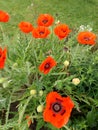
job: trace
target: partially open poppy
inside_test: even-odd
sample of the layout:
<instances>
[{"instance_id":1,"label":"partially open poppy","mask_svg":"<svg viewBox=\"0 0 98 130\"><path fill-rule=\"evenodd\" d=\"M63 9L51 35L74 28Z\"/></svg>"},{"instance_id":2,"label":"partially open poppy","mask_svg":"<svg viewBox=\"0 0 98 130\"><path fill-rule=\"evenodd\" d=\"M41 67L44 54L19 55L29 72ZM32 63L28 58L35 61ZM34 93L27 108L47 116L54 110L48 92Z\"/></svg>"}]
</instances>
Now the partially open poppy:
<instances>
[{"instance_id":1,"label":"partially open poppy","mask_svg":"<svg viewBox=\"0 0 98 130\"><path fill-rule=\"evenodd\" d=\"M8 13L4 11L0 10L0 22L8 22L9 21L9 17L10 17Z\"/></svg>"},{"instance_id":2,"label":"partially open poppy","mask_svg":"<svg viewBox=\"0 0 98 130\"><path fill-rule=\"evenodd\" d=\"M83 32L80 32L77 37L77 41L81 44L83 44L94 45L96 42L96 35L94 33L87 31Z\"/></svg>"},{"instance_id":3,"label":"partially open poppy","mask_svg":"<svg viewBox=\"0 0 98 130\"><path fill-rule=\"evenodd\" d=\"M67 124L67 123L69 120L71 113L72 109L74 106L74 104L70 97L61 97L60 94L59 94L56 92L51 92L47 95L46 100L46 106L44 110L43 115L44 121L49 122L54 126L58 128L60 128Z\"/></svg>"},{"instance_id":4,"label":"partially open poppy","mask_svg":"<svg viewBox=\"0 0 98 130\"><path fill-rule=\"evenodd\" d=\"M3 69L5 64L6 56L7 51L6 48L3 50L2 49L0 46L0 69Z\"/></svg>"},{"instance_id":5,"label":"partially open poppy","mask_svg":"<svg viewBox=\"0 0 98 130\"><path fill-rule=\"evenodd\" d=\"M39 15L39 16L37 20L37 22L38 26L44 26L48 27L52 25L54 21L54 18L49 14L43 14Z\"/></svg>"},{"instance_id":6,"label":"partially open poppy","mask_svg":"<svg viewBox=\"0 0 98 130\"><path fill-rule=\"evenodd\" d=\"M43 61L39 67L39 70L45 74L49 73L50 70L55 66L56 66L57 62L56 64L56 61L50 56L48 57Z\"/></svg>"},{"instance_id":7,"label":"partially open poppy","mask_svg":"<svg viewBox=\"0 0 98 130\"><path fill-rule=\"evenodd\" d=\"M47 38L47 37L50 33L50 31L47 27L43 26L39 26L35 28L34 28L32 32L33 37L36 38Z\"/></svg>"},{"instance_id":8,"label":"partially open poppy","mask_svg":"<svg viewBox=\"0 0 98 130\"><path fill-rule=\"evenodd\" d=\"M33 27L31 23L22 21L23 22L20 22L18 26L19 26L20 30L25 33L30 33L33 29Z\"/></svg>"},{"instance_id":9,"label":"partially open poppy","mask_svg":"<svg viewBox=\"0 0 98 130\"><path fill-rule=\"evenodd\" d=\"M61 24L57 25L54 29L55 36L56 34L61 41L62 39L67 37L71 31L68 26L69 25L64 24Z\"/></svg>"}]
</instances>

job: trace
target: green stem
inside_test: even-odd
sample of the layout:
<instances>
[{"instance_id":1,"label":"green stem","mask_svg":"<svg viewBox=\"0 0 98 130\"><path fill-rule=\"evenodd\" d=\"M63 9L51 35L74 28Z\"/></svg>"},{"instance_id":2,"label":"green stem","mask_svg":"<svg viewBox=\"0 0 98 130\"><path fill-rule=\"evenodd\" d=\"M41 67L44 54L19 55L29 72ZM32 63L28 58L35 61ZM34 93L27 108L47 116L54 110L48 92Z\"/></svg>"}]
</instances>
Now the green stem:
<instances>
[{"instance_id":1,"label":"green stem","mask_svg":"<svg viewBox=\"0 0 98 130\"><path fill-rule=\"evenodd\" d=\"M19 117L19 128L20 128L22 120L23 120L24 115L26 108L28 105L28 104L32 98L32 96L30 96L27 100L25 104L26 105L24 105L22 110L20 110Z\"/></svg>"},{"instance_id":2,"label":"green stem","mask_svg":"<svg viewBox=\"0 0 98 130\"><path fill-rule=\"evenodd\" d=\"M9 99L9 103L7 108L6 117L6 123L7 125L9 115L11 102L12 94L11 95Z\"/></svg>"}]
</instances>

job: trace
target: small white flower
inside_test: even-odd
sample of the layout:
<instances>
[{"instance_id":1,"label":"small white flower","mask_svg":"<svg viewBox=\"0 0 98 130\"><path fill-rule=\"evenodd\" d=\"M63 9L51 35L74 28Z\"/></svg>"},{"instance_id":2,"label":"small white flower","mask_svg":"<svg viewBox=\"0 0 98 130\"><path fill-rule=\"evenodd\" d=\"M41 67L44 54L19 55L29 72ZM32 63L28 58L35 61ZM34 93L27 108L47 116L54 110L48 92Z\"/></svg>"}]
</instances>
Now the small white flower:
<instances>
[{"instance_id":1,"label":"small white flower","mask_svg":"<svg viewBox=\"0 0 98 130\"><path fill-rule=\"evenodd\" d=\"M74 85L78 85L80 82L79 78L73 78L72 82Z\"/></svg>"},{"instance_id":2,"label":"small white flower","mask_svg":"<svg viewBox=\"0 0 98 130\"><path fill-rule=\"evenodd\" d=\"M90 25L84 26L86 25L81 25L79 29L79 31L92 31L93 30L91 26Z\"/></svg>"},{"instance_id":3,"label":"small white flower","mask_svg":"<svg viewBox=\"0 0 98 130\"><path fill-rule=\"evenodd\" d=\"M60 20L58 20L54 23L57 25L60 24Z\"/></svg>"},{"instance_id":4,"label":"small white flower","mask_svg":"<svg viewBox=\"0 0 98 130\"><path fill-rule=\"evenodd\" d=\"M87 25L87 29L88 31L92 31L93 30L90 25Z\"/></svg>"},{"instance_id":5,"label":"small white flower","mask_svg":"<svg viewBox=\"0 0 98 130\"><path fill-rule=\"evenodd\" d=\"M81 25L79 29L79 31L84 31L85 30L85 26L83 25Z\"/></svg>"},{"instance_id":6,"label":"small white flower","mask_svg":"<svg viewBox=\"0 0 98 130\"><path fill-rule=\"evenodd\" d=\"M37 108L37 112L42 112L44 107L42 106L44 105L39 105Z\"/></svg>"}]
</instances>

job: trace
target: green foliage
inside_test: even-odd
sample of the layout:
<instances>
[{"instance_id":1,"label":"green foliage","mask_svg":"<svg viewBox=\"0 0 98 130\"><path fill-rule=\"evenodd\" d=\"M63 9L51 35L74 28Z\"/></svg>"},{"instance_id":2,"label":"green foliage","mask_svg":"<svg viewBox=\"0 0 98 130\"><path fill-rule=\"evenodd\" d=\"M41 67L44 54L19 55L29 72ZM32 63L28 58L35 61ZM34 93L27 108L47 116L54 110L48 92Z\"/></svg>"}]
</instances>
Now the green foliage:
<instances>
[{"instance_id":1,"label":"green foliage","mask_svg":"<svg viewBox=\"0 0 98 130\"><path fill-rule=\"evenodd\" d=\"M8 51L7 54L7 58L4 70L0 70L0 130L28 130L28 128L26 116L29 115L32 122L30 128L38 130L56 130L58 129L48 123L44 122L42 113L38 113L37 110L38 105L41 104L45 106L46 94L52 91L56 91L65 96L70 96L75 103L75 107L72 112L71 117L67 125L61 128L61 130L90 130L94 129L97 130L98 126L98 51L97 49L92 52L93 47L86 45L80 45L77 41L78 26L84 23L88 24L88 23L93 21L95 31L98 26L96 22L97 16L97 11L95 11L97 7L97 0L92 1L88 2L87 0L81 2L80 0L76 3L70 0L68 2L64 1L60 2L58 0L48 1L48 9L46 5L45 0L39 2L38 0L34 1L34 7L30 5L32 1L15 0L14 1L8 0L6 4L2 1L0 1L2 5L2 9L8 9L12 16L10 23L6 24L0 22L0 46L4 47L6 46ZM51 36L47 39L34 39L31 34L26 35L20 32L17 27L18 23L22 20L28 20L32 22L36 19L40 11L41 9L43 13L50 13L54 15L58 14L56 19L68 23L72 26L72 32L70 36L66 39L59 41L57 37L53 33L53 28L55 25L51 28ZM42 61L50 54L57 62L57 66L52 69L49 74L45 75L40 72L38 68ZM80 82L77 86L72 83L72 78L79 78ZM63 65L65 60L68 60L70 64L67 68ZM30 92L32 90L36 90L36 94L31 96ZM94 9L93 14L95 14L91 16L91 5ZM39 90L43 90L43 94L41 97L39 94ZM64 11L64 9L66 9L66 16ZM23 16L24 10L26 14ZM95 18L95 22L91 19ZM84 16L84 22L82 21ZM81 12L77 11L77 7L79 11ZM6 5L9 4L9 7ZM80 5L84 5L84 7Z\"/></svg>"}]
</instances>

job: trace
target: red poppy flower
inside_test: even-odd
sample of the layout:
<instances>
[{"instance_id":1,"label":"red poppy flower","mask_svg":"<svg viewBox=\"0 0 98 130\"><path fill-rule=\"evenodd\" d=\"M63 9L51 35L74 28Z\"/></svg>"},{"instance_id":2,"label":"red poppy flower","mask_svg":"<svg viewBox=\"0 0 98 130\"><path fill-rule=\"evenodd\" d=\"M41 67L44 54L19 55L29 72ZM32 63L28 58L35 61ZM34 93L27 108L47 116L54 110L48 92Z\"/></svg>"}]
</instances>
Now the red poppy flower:
<instances>
[{"instance_id":1,"label":"red poppy flower","mask_svg":"<svg viewBox=\"0 0 98 130\"><path fill-rule=\"evenodd\" d=\"M60 40L63 40L61 39L66 38L71 31L68 26L69 25L64 24L61 24L57 25L54 29L55 36L56 34Z\"/></svg>"},{"instance_id":2,"label":"red poppy flower","mask_svg":"<svg viewBox=\"0 0 98 130\"><path fill-rule=\"evenodd\" d=\"M46 38L50 33L50 31L47 27L43 26L39 26L35 28L34 28L32 32L33 37L38 38Z\"/></svg>"},{"instance_id":3,"label":"red poppy flower","mask_svg":"<svg viewBox=\"0 0 98 130\"><path fill-rule=\"evenodd\" d=\"M44 26L48 27L52 25L54 21L54 18L49 14L43 14L39 15L39 16L37 20L37 22L38 26Z\"/></svg>"},{"instance_id":4,"label":"red poppy flower","mask_svg":"<svg viewBox=\"0 0 98 130\"><path fill-rule=\"evenodd\" d=\"M0 22L8 22L9 20L9 14L7 12L0 10Z\"/></svg>"},{"instance_id":5,"label":"red poppy flower","mask_svg":"<svg viewBox=\"0 0 98 130\"><path fill-rule=\"evenodd\" d=\"M58 128L60 128L67 124L68 120L69 120L72 109L74 107L74 103L73 102L70 98L71 97L62 97L56 92L51 92L47 95L46 100L46 106L44 110L43 115L44 121L49 122L54 126Z\"/></svg>"},{"instance_id":6,"label":"red poppy flower","mask_svg":"<svg viewBox=\"0 0 98 130\"><path fill-rule=\"evenodd\" d=\"M19 27L22 32L26 33L30 33L33 29L33 27L31 23L22 21L22 22L19 23Z\"/></svg>"},{"instance_id":7,"label":"red poppy flower","mask_svg":"<svg viewBox=\"0 0 98 130\"><path fill-rule=\"evenodd\" d=\"M80 44L84 44L93 45L96 43L96 35L94 33L87 31L83 32L80 32L77 37L77 39Z\"/></svg>"},{"instance_id":8,"label":"red poppy flower","mask_svg":"<svg viewBox=\"0 0 98 130\"><path fill-rule=\"evenodd\" d=\"M45 74L49 73L50 70L55 66L56 66L57 62L56 64L56 61L50 56L48 57L43 61L39 67L39 70Z\"/></svg>"},{"instance_id":9,"label":"red poppy flower","mask_svg":"<svg viewBox=\"0 0 98 130\"><path fill-rule=\"evenodd\" d=\"M6 47L3 51L2 48L0 48L0 69L3 69L5 64L6 57L7 49L6 51Z\"/></svg>"}]
</instances>

